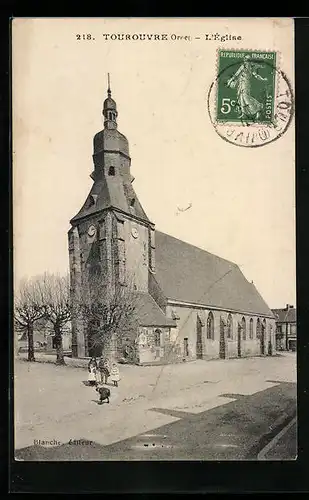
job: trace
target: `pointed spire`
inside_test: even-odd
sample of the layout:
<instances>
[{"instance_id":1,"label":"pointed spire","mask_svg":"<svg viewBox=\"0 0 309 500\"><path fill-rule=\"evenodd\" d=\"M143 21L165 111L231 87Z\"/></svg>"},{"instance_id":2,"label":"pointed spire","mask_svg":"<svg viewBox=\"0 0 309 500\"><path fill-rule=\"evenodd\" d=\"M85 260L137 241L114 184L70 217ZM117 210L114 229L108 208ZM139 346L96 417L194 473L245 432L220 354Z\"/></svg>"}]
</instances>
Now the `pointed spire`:
<instances>
[{"instance_id":1,"label":"pointed spire","mask_svg":"<svg viewBox=\"0 0 309 500\"><path fill-rule=\"evenodd\" d=\"M107 91L108 97L111 97L110 81L110 75L108 72L108 89Z\"/></svg>"},{"instance_id":2,"label":"pointed spire","mask_svg":"<svg viewBox=\"0 0 309 500\"><path fill-rule=\"evenodd\" d=\"M104 128L111 129L117 129L117 115L118 117L116 102L112 99L111 95L110 80L110 72L106 75L108 76L108 80L107 97L104 102L103 107L104 124Z\"/></svg>"}]
</instances>

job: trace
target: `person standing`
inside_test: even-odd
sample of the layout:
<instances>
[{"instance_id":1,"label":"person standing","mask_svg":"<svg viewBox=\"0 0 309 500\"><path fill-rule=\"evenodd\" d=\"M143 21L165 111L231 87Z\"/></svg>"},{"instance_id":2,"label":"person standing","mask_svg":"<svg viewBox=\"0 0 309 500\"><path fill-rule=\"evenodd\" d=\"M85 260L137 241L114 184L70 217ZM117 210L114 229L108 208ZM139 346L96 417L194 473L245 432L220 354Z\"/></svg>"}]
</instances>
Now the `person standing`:
<instances>
[{"instance_id":1,"label":"person standing","mask_svg":"<svg viewBox=\"0 0 309 500\"><path fill-rule=\"evenodd\" d=\"M88 379L89 385L96 385L96 381L97 381L96 377L97 369L97 365L96 358L91 358L91 359L88 364Z\"/></svg>"},{"instance_id":2,"label":"person standing","mask_svg":"<svg viewBox=\"0 0 309 500\"><path fill-rule=\"evenodd\" d=\"M116 363L112 363L110 375L111 375L111 379L114 384L114 386L118 387L118 383L120 379L120 375L118 365L117 367Z\"/></svg>"},{"instance_id":3,"label":"person standing","mask_svg":"<svg viewBox=\"0 0 309 500\"><path fill-rule=\"evenodd\" d=\"M110 375L110 367L109 363L107 359L105 359L101 356L101 357L99 361L99 369L101 377L101 381L102 385L103 383L107 384L108 379Z\"/></svg>"}]
</instances>

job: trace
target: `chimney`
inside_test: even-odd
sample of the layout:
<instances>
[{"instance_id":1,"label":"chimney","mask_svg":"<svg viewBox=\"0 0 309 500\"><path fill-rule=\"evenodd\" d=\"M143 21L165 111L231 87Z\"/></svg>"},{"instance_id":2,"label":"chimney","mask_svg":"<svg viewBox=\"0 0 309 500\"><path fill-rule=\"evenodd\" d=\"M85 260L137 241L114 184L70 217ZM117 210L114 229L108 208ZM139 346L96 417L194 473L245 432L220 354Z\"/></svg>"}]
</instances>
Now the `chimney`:
<instances>
[{"instance_id":1,"label":"chimney","mask_svg":"<svg viewBox=\"0 0 309 500\"><path fill-rule=\"evenodd\" d=\"M286 310L292 309L295 307L293 305L287 304L286 305Z\"/></svg>"}]
</instances>

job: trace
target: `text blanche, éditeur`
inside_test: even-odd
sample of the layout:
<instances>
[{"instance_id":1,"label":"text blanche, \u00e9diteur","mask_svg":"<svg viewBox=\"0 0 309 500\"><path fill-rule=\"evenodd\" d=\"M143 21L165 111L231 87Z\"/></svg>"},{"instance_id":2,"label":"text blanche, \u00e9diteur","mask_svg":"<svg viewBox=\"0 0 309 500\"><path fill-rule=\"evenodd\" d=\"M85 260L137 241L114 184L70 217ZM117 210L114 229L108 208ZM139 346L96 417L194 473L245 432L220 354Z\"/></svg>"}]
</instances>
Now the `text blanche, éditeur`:
<instances>
[{"instance_id":1,"label":"text blanche, \u00e9diteur","mask_svg":"<svg viewBox=\"0 0 309 500\"><path fill-rule=\"evenodd\" d=\"M60 441L55 439L47 440L34 439L34 445L43 446L60 446L63 444L75 445L79 446L88 445L92 445L93 441L78 439L70 439L68 443L63 443Z\"/></svg>"},{"instance_id":2,"label":"text blanche, \u00e9diteur","mask_svg":"<svg viewBox=\"0 0 309 500\"><path fill-rule=\"evenodd\" d=\"M183 40L190 41L193 39L199 39L209 41L218 41L222 42L233 41L238 41L242 40L242 36L229 34L211 33L204 34L199 36L193 35L195 36L172 33L173 34L160 33L162 34L154 33L103 33L102 35L104 40L107 41L111 40L116 41L126 41L124 40L133 41L170 41L168 40L177 41Z\"/></svg>"}]
</instances>

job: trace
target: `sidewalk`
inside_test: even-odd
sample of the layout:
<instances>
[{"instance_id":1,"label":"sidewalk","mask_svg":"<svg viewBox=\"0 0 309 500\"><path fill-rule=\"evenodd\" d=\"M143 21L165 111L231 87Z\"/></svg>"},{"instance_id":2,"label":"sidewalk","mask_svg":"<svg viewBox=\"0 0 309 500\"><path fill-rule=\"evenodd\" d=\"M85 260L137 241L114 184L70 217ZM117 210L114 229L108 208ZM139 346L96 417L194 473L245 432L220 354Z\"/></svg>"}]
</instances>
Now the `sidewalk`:
<instances>
[{"instance_id":1,"label":"sidewalk","mask_svg":"<svg viewBox=\"0 0 309 500\"><path fill-rule=\"evenodd\" d=\"M282 428L282 430L274 436L261 451L258 456L258 460L295 460L297 457L297 417L293 418L295 419L290 420L286 426Z\"/></svg>"}]
</instances>

